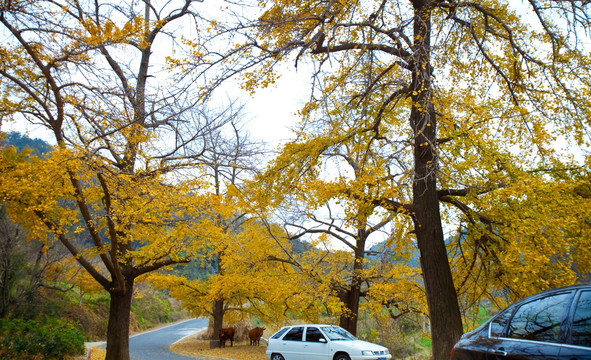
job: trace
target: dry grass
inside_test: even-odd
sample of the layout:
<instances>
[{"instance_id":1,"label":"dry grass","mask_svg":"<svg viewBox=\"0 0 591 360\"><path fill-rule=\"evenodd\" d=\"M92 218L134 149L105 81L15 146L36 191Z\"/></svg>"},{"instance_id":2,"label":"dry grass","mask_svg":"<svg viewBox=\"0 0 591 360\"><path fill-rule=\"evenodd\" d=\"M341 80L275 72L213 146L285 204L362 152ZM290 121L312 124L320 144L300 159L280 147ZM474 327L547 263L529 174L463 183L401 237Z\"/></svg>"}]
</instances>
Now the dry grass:
<instances>
[{"instance_id":1,"label":"dry grass","mask_svg":"<svg viewBox=\"0 0 591 360\"><path fill-rule=\"evenodd\" d=\"M106 350L105 350L98 348L91 348L90 350L89 348L90 354L87 360L104 360L106 355Z\"/></svg>"},{"instance_id":2,"label":"dry grass","mask_svg":"<svg viewBox=\"0 0 591 360\"><path fill-rule=\"evenodd\" d=\"M195 357L203 359L210 359L255 360L268 360L265 354L266 346L261 343L261 346L250 346L249 343L243 342L234 342L234 346L230 347L228 342L227 347L210 349L209 340L202 340L202 334L198 333L190 336L175 344L170 347L170 350L181 355Z\"/></svg>"},{"instance_id":3,"label":"dry grass","mask_svg":"<svg viewBox=\"0 0 591 360\"><path fill-rule=\"evenodd\" d=\"M77 356L76 357L66 358L68 360L104 360L106 355L106 350L98 348L99 347L95 347L88 349L86 354Z\"/></svg>"},{"instance_id":4,"label":"dry grass","mask_svg":"<svg viewBox=\"0 0 591 360\"><path fill-rule=\"evenodd\" d=\"M170 351L182 355L205 360L267 360L265 353L266 346L262 345L258 347L250 345L246 343L234 343L234 347L219 348L209 349L209 341L199 339L194 334L180 342L175 344L170 347ZM88 360L105 360L106 351L99 348L91 348ZM83 360L87 359L85 355L71 360Z\"/></svg>"}]
</instances>

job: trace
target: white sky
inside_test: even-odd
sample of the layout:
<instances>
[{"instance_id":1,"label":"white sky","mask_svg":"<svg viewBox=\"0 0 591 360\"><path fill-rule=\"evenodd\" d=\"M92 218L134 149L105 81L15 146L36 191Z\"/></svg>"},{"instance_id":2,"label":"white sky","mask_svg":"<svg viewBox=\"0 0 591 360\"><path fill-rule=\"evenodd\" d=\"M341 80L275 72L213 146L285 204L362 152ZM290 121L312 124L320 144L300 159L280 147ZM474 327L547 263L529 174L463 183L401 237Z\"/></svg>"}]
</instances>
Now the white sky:
<instances>
[{"instance_id":1,"label":"white sky","mask_svg":"<svg viewBox=\"0 0 591 360\"><path fill-rule=\"evenodd\" d=\"M303 105L305 100L309 98L310 91L309 80L309 73L301 69L296 71L293 63L288 63L284 68L281 76L276 83L264 89L260 89L252 96L237 87L233 80L228 87L233 89L227 91L221 89L218 94L224 101L226 97L236 98L246 104L244 116L247 121L247 127L253 139L258 139L267 143L270 150L276 150L278 145L291 138L290 129L294 127L299 120L296 113ZM31 138L38 138L54 144L54 137L43 127L39 125L33 125L23 120L22 121L2 122L0 130L4 132L14 131L25 134ZM227 93L222 95L223 91Z\"/></svg>"},{"instance_id":2,"label":"white sky","mask_svg":"<svg viewBox=\"0 0 591 360\"><path fill-rule=\"evenodd\" d=\"M274 149L281 143L287 140L292 136L290 129L294 127L299 120L296 113L303 105L305 100L309 98L310 91L309 80L309 73L302 70L296 70L291 62L286 67L277 83L264 89L259 89L252 98L248 93L241 91L240 95L246 104L246 116L249 120L249 128L252 138L257 138L268 143L270 148Z\"/></svg>"},{"instance_id":3,"label":"white sky","mask_svg":"<svg viewBox=\"0 0 591 360\"><path fill-rule=\"evenodd\" d=\"M219 104L225 104L229 98L246 104L246 110L243 115L247 123L247 127L253 140L261 140L267 143L270 150L275 150L279 144L288 140L291 136L290 128L294 127L299 119L295 114L309 96L310 88L308 84L309 75L301 64L297 73L293 61L286 64L281 64L281 76L277 83L264 89L260 89L251 97L247 92L240 90L237 85L238 79L232 79L220 89L216 91L220 99ZM25 134L31 138L38 138L53 144L55 143L54 137L43 127L33 125L23 120L18 121L0 123L0 130L4 132L14 131ZM216 15L220 10L216 7L210 5L199 8L206 13L213 13L212 18L218 18L220 14ZM173 45L169 43L167 37L158 38L172 48L165 51L172 51ZM152 64L158 63L158 54L153 54ZM4 37L0 37L0 42L5 41ZM162 48L163 44L158 47Z\"/></svg>"}]
</instances>

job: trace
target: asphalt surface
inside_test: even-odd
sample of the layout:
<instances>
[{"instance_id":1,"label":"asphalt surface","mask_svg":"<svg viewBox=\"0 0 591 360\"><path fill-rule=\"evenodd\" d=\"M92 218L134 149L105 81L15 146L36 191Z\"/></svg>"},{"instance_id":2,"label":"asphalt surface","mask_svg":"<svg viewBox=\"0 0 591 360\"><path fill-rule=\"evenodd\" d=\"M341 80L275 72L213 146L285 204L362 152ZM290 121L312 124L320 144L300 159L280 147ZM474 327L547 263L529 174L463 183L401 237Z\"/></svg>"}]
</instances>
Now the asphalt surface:
<instances>
[{"instance_id":1,"label":"asphalt surface","mask_svg":"<svg viewBox=\"0 0 591 360\"><path fill-rule=\"evenodd\" d=\"M180 355L173 353L168 350L172 344L207 327L208 323L207 319L199 318L201 319L192 319L136 335L130 337L130 360L195 360L195 358ZM98 342L92 345L99 345ZM101 347L104 348L104 342Z\"/></svg>"},{"instance_id":2,"label":"asphalt surface","mask_svg":"<svg viewBox=\"0 0 591 360\"><path fill-rule=\"evenodd\" d=\"M201 319L192 319L171 325L155 330L143 333L130 337L130 360L183 360L190 359L195 360L195 358L183 356L173 353L168 350L170 346L174 343L207 327L208 323L207 319L199 318Z\"/></svg>"}]
</instances>

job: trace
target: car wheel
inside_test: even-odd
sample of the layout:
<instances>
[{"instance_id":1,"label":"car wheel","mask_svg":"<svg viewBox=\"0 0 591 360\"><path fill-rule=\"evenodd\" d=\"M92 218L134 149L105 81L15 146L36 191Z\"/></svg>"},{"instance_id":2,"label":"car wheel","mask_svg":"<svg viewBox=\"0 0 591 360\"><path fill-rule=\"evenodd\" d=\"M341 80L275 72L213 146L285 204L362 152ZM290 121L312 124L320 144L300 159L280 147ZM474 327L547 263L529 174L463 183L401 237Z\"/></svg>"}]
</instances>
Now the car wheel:
<instances>
[{"instance_id":1,"label":"car wheel","mask_svg":"<svg viewBox=\"0 0 591 360\"><path fill-rule=\"evenodd\" d=\"M273 353L271 356L271 360L285 360L283 356L282 355L277 353Z\"/></svg>"},{"instance_id":2,"label":"car wheel","mask_svg":"<svg viewBox=\"0 0 591 360\"><path fill-rule=\"evenodd\" d=\"M341 353L335 356L333 360L350 360L350 358L347 354Z\"/></svg>"}]
</instances>

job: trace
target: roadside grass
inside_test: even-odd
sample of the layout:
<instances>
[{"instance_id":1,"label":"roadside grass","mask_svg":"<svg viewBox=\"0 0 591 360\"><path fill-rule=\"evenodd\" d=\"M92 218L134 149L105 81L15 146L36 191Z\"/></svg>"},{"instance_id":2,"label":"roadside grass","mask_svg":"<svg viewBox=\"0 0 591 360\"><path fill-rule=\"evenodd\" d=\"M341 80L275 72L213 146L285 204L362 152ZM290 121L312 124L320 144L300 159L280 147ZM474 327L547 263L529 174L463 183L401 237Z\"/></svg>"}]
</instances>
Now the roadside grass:
<instances>
[{"instance_id":1,"label":"roadside grass","mask_svg":"<svg viewBox=\"0 0 591 360\"><path fill-rule=\"evenodd\" d=\"M202 340L200 334L196 334L190 336L171 346L169 350L180 355L200 358L203 359L214 359L219 360L223 359L242 360L266 360L267 358L265 354L266 346L262 344L259 346L252 346L246 342L234 342L234 346L227 346L224 348L216 348L210 349L210 345L208 340Z\"/></svg>"},{"instance_id":2,"label":"roadside grass","mask_svg":"<svg viewBox=\"0 0 591 360\"><path fill-rule=\"evenodd\" d=\"M92 347L94 348L89 348L86 353L87 354L77 356L75 357L66 357L66 360L104 360L106 356L106 350L96 347Z\"/></svg>"},{"instance_id":3,"label":"roadside grass","mask_svg":"<svg viewBox=\"0 0 591 360\"><path fill-rule=\"evenodd\" d=\"M195 338L193 335L175 344L170 347L170 351L185 356L207 360L267 360L265 353L266 346L251 346L247 343L234 343L234 347L219 348L209 349L209 341L200 340ZM88 358L84 356L75 359L80 360L86 359L91 360L105 360L106 351L99 348L90 348Z\"/></svg>"},{"instance_id":4,"label":"roadside grass","mask_svg":"<svg viewBox=\"0 0 591 360\"><path fill-rule=\"evenodd\" d=\"M88 360L104 360L106 355L106 350L105 350L98 348L92 348L88 350L90 351L89 355Z\"/></svg>"}]
</instances>

